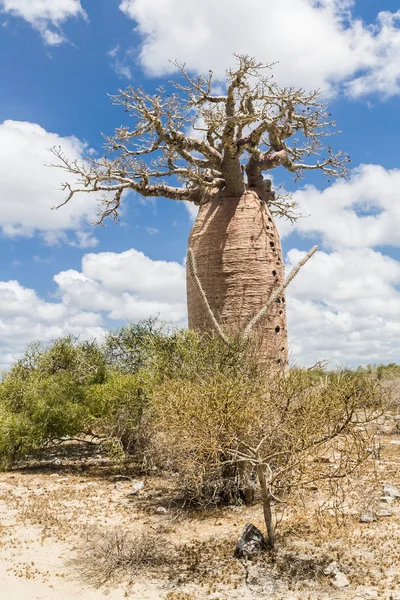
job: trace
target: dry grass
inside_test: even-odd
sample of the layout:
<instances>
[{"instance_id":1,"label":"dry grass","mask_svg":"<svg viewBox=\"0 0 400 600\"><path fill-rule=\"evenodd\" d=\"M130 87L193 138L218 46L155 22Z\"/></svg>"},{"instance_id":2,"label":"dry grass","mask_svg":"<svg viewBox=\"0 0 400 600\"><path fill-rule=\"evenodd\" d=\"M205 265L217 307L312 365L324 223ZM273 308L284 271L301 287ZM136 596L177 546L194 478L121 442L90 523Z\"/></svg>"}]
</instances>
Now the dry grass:
<instances>
[{"instance_id":1,"label":"dry grass","mask_svg":"<svg viewBox=\"0 0 400 600\"><path fill-rule=\"evenodd\" d=\"M151 531L131 532L116 528L110 531L104 531L97 529L88 532L85 544L71 563L79 572L87 582L97 587L120 576L131 578L146 571L147 577L152 572L168 565L171 560L171 554L167 540Z\"/></svg>"},{"instance_id":2,"label":"dry grass","mask_svg":"<svg viewBox=\"0 0 400 600\"><path fill-rule=\"evenodd\" d=\"M263 529L262 511L260 505L224 508L198 513L168 510L165 514L156 513L157 506L167 506L173 490L174 478L146 477L144 491L132 497L131 480L111 478L109 465L103 464L108 476L101 475L100 457L95 465L95 476L89 469L84 473L70 464L67 475L60 464L53 471L0 474L0 500L11 512L15 511L16 528L7 527L7 532L2 531L1 544L19 548L18 526L33 524L42 530L42 544L46 545L50 538L62 540L73 549L69 556L75 556L74 568L95 586L107 581L155 579L160 582L160 598L171 600L200 600L210 593L223 591L227 598L254 597L262 590L275 600L288 597L317 600L339 597L322 572L328 561L337 561L350 580L351 588L340 591L340 597L349 600L363 594L357 592L357 586L371 586L381 600L389 600L391 594L400 589L400 549L398 542L400 531L400 501L394 501L389 507L393 515L373 523L359 523L360 512L367 508L389 508L381 503L381 482L387 482L400 487L400 445L390 443L400 439L395 426L396 420L392 419L393 433L389 435L386 421L380 438L383 448L374 468L371 462L337 494L337 505L327 504L324 486L320 485L304 490L302 505L288 507L283 516L276 552L264 554L251 563L240 562L232 557L237 538L244 524L250 522ZM29 578L30 574L21 567L21 577Z\"/></svg>"}]
</instances>

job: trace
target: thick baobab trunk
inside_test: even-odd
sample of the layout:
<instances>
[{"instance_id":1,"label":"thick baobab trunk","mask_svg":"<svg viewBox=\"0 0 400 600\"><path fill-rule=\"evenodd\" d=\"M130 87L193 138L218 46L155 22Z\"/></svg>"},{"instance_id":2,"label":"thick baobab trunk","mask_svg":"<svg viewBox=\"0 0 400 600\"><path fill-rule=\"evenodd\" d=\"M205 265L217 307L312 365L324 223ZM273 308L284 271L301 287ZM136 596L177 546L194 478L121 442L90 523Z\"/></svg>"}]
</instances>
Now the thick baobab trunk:
<instances>
[{"instance_id":1,"label":"thick baobab trunk","mask_svg":"<svg viewBox=\"0 0 400 600\"><path fill-rule=\"evenodd\" d=\"M225 334L230 335L243 331L248 323L264 307L274 290L284 282L284 267L279 235L268 208L255 191L247 190L239 197L223 197L220 193L201 206L189 237L189 247L192 251L197 269L197 274L211 310ZM253 333L257 338L261 359L272 361L286 370L288 359L285 298L283 292L255 327ZM212 331L214 327L207 308L188 268L187 289L189 328L201 331Z\"/></svg>"}]
</instances>

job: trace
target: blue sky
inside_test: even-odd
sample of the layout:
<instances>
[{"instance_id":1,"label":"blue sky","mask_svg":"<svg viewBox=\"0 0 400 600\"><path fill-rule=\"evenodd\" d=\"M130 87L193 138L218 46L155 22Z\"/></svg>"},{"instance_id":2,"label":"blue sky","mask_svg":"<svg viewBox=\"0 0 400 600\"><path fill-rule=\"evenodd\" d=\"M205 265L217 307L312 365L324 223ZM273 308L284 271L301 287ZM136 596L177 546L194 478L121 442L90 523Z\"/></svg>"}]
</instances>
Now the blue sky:
<instances>
[{"instance_id":1,"label":"blue sky","mask_svg":"<svg viewBox=\"0 0 400 600\"><path fill-rule=\"evenodd\" d=\"M6 368L32 339L48 340L68 332L87 337L102 335L107 328L156 313L177 325L185 324L184 256L193 216L184 205L164 199L145 202L133 194L126 198L119 225L109 221L104 229L90 226L96 211L94 199L85 196L58 212L49 209L63 199L59 187L64 173L44 166L53 160L48 148L59 143L72 158L82 156L87 147L101 153L101 132L110 133L126 119L124 113L112 106L108 95L130 84L152 90L171 75L170 59L184 60L193 72L207 72L210 67L221 81L234 52L246 52L265 62L279 61L273 71L279 84L323 89L341 133L333 139L333 145L351 154L353 171L350 181L329 183L316 174L294 183L282 169L274 173L275 181L294 193L303 214L311 215L293 227L282 221L280 226L288 269L316 242L321 250L297 277L289 292L289 339L293 360L304 364L327 358L342 365L400 361L400 180L398 142L400 126L400 14L395 1L305 0L247 0L97 0L0 0L0 40L2 93L0 97L0 365Z\"/></svg>"}]
</instances>

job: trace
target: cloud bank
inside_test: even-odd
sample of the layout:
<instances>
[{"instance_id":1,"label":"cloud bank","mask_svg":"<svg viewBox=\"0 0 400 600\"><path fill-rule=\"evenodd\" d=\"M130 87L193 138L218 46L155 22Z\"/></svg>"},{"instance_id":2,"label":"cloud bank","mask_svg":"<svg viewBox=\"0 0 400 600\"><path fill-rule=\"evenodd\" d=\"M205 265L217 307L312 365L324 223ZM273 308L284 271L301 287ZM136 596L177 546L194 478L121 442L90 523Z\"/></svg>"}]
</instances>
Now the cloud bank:
<instances>
[{"instance_id":1,"label":"cloud bank","mask_svg":"<svg viewBox=\"0 0 400 600\"><path fill-rule=\"evenodd\" d=\"M11 237L23 236L28 237L39 235L50 244L64 242L85 247L92 247L96 245L91 223L95 218L97 210L95 197L85 194L77 195L74 201L59 210L51 210L63 201L65 194L60 188L66 174L60 170L47 166L54 158L48 149L54 146L61 146L70 159L81 158L87 146L75 137L64 137L48 132L40 126L33 123L7 120L0 125L0 229L3 235ZM68 175L69 180L74 180Z\"/></svg>"},{"instance_id":2,"label":"cloud bank","mask_svg":"<svg viewBox=\"0 0 400 600\"><path fill-rule=\"evenodd\" d=\"M67 19L81 17L86 18L86 14L81 5L80 0L0 0L0 8L4 13L14 17L22 18L40 33L45 43L52 46L61 45L66 39L62 31L61 27Z\"/></svg>"},{"instance_id":3,"label":"cloud bank","mask_svg":"<svg viewBox=\"0 0 400 600\"><path fill-rule=\"evenodd\" d=\"M400 12L380 11L372 23L366 23L356 16L356 7L362 3L349 0L250 0L243 2L239 0L203 0L200 5L196 0L122 0L119 7L125 15L136 22L136 30L142 35L141 64L151 75L163 75L174 70L168 59L176 59L186 62L189 69L203 73L213 69L217 77L223 78L226 67L232 63L232 53L249 54L264 62L271 63L279 61L274 68L274 74L282 85L291 85L309 88L321 88L329 94L342 85L352 98L374 93L390 96L400 93Z\"/></svg>"}]
</instances>

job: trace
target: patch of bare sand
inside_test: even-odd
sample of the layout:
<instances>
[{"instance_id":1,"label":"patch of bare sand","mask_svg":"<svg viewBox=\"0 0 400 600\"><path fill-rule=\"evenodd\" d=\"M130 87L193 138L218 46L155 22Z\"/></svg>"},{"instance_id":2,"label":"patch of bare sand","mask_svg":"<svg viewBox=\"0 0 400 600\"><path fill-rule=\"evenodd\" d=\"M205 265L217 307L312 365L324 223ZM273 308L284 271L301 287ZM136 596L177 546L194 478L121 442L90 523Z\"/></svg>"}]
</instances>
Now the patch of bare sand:
<instances>
[{"instance_id":1,"label":"patch of bare sand","mask_svg":"<svg viewBox=\"0 0 400 600\"><path fill-rule=\"evenodd\" d=\"M351 494L358 495L359 504L356 510L347 508L348 496L336 512L330 508L311 518L309 510L287 513L280 528L283 534L276 556L264 555L253 564L243 564L231 557L235 542L244 524L249 521L263 529L261 506L236 507L193 513L173 510L171 504L173 481L160 477L144 477L144 489L136 494L129 479L104 476L61 464L52 471L16 471L0 475L0 599L57 600L80 598L86 600L131 598L141 600L199 600L218 593L221 600L267 598L278 600L361 600L369 598L388 600L400 590L400 502L395 500L389 506L392 515L371 523L360 523L358 509L363 508L382 509L380 481L400 486L400 449L398 436L382 436L384 447L377 465L378 478L367 471L354 479ZM158 539L158 544L169 544L174 552L172 563L134 573L119 571L114 579L102 585L100 576L97 586L86 581L80 569L80 560L90 548L92 530L111 533L115 528L136 533L151 531ZM350 586L335 590L329 578L321 576L322 567L328 560L337 561L350 581ZM309 500L315 499L322 490L312 490ZM167 512L157 512L160 506L167 508Z\"/></svg>"}]
</instances>

